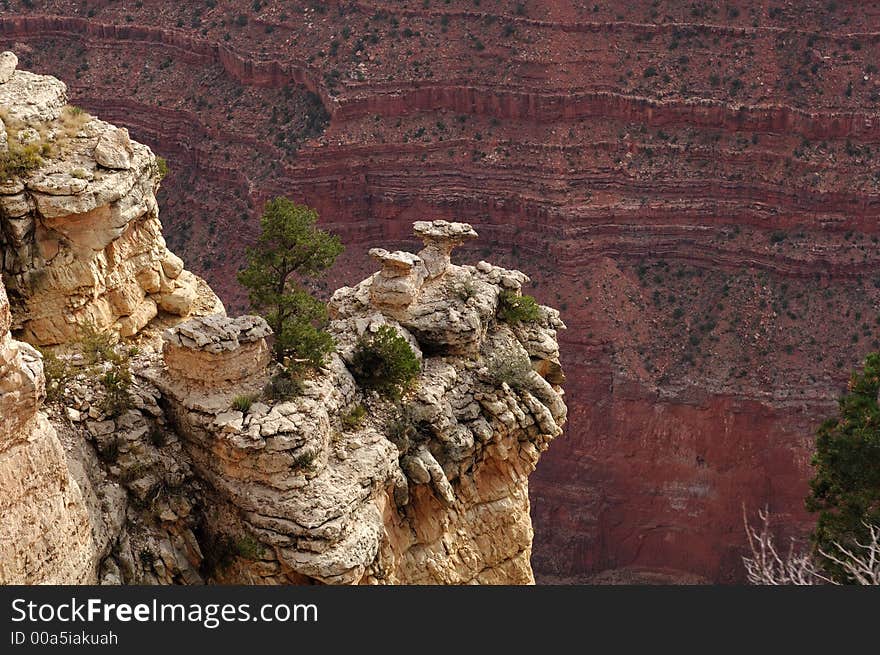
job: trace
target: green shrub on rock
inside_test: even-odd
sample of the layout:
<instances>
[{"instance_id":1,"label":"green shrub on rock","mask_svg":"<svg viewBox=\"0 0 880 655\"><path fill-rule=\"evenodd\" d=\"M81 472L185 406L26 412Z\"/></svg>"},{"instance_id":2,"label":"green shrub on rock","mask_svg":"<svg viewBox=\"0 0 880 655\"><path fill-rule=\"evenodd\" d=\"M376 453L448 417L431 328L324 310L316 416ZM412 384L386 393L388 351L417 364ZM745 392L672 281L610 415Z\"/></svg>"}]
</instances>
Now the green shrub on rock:
<instances>
[{"instance_id":1,"label":"green shrub on rock","mask_svg":"<svg viewBox=\"0 0 880 655\"><path fill-rule=\"evenodd\" d=\"M264 388L264 395L268 400L280 402L288 401L302 394L304 388L302 382L298 379L291 377L291 371L284 370L274 374Z\"/></svg>"},{"instance_id":2,"label":"green shrub on rock","mask_svg":"<svg viewBox=\"0 0 880 655\"><path fill-rule=\"evenodd\" d=\"M420 371L420 362L407 341L392 327L386 325L381 327L374 333L366 333L359 339L354 352L351 368L353 375L363 387L373 390L396 401L413 383Z\"/></svg>"},{"instance_id":3,"label":"green shrub on rock","mask_svg":"<svg viewBox=\"0 0 880 655\"><path fill-rule=\"evenodd\" d=\"M341 419L343 426L347 429L353 429L359 427L363 422L366 417L366 408L361 404L357 404L348 411L348 412L342 415Z\"/></svg>"},{"instance_id":4,"label":"green shrub on rock","mask_svg":"<svg viewBox=\"0 0 880 655\"><path fill-rule=\"evenodd\" d=\"M527 295L519 295L512 291L502 291L498 299L497 317L501 320L510 324L521 322L536 321L540 319L540 309L534 297Z\"/></svg>"},{"instance_id":5,"label":"green shrub on rock","mask_svg":"<svg viewBox=\"0 0 880 655\"><path fill-rule=\"evenodd\" d=\"M232 409L246 414L250 409L253 403L260 397L255 394L243 394L235 397L232 402Z\"/></svg>"}]
</instances>

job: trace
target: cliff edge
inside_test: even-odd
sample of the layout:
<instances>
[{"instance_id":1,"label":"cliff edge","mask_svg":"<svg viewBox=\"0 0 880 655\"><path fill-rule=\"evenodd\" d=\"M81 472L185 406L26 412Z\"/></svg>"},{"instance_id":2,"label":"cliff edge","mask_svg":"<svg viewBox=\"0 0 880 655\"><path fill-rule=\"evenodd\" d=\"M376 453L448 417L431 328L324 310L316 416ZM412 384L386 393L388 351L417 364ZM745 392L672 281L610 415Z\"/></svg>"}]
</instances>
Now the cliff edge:
<instances>
[{"instance_id":1,"label":"cliff edge","mask_svg":"<svg viewBox=\"0 0 880 655\"><path fill-rule=\"evenodd\" d=\"M556 310L539 306L526 318L504 311L519 300L528 276L484 262L465 267L452 263L452 249L478 235L468 223L418 220L413 228L425 245L419 253L370 250L380 270L357 285L336 290L328 304L336 350L319 370L303 375L280 395L275 388L279 366L270 358L271 331L261 317L227 317L215 295L164 246L155 198L162 167L149 149L130 140L126 132L67 107L63 82L15 70L13 58L4 53L0 66L4 169L0 186L3 269L13 303L0 294L0 407L22 418L0 431L0 473L3 490L11 489L0 542L0 582L205 583L459 584L532 583L528 477L566 420L556 331L564 327ZM405 340L419 362L417 380L400 398L390 399L360 384L353 374L358 347L388 331ZM16 483L17 443L49 443L50 455L27 460L46 481L39 489ZM44 347L50 393L45 415L39 411L44 394L40 353L8 336L10 326L21 339ZM40 538L29 532L35 515L47 516ZM39 509L51 488L55 515Z\"/></svg>"}]
</instances>

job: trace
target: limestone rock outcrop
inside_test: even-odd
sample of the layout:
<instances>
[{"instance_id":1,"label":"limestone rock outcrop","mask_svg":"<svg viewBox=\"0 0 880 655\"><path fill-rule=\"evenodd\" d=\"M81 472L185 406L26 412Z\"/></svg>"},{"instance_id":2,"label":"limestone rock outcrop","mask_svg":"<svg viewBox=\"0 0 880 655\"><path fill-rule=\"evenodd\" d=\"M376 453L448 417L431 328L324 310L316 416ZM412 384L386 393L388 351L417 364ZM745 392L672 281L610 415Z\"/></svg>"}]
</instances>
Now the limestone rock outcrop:
<instances>
[{"instance_id":1,"label":"limestone rock outcrop","mask_svg":"<svg viewBox=\"0 0 880 655\"><path fill-rule=\"evenodd\" d=\"M190 319L170 329L166 336L164 346L164 360L171 378L186 382L187 386L200 388L214 393L223 388L259 379L269 364L269 350L264 339L271 334L271 329L261 317L243 316L234 319L221 315L210 315Z\"/></svg>"},{"instance_id":2,"label":"limestone rock outcrop","mask_svg":"<svg viewBox=\"0 0 880 655\"><path fill-rule=\"evenodd\" d=\"M15 69L15 55L5 52L0 63L0 105L4 136L0 148L0 244L3 251L2 268L15 309L14 330L30 343L58 344L74 339L85 323L129 337L140 330L161 311L183 316L190 314L203 286L195 276L183 270L180 260L167 249L161 231L155 194L160 181L160 168L151 149L130 139L127 131L94 118L68 103L66 85L58 79Z\"/></svg>"},{"instance_id":3,"label":"limestone rock outcrop","mask_svg":"<svg viewBox=\"0 0 880 655\"><path fill-rule=\"evenodd\" d=\"M0 53L0 84L4 84L10 80L18 64L18 58L14 53L8 51Z\"/></svg>"},{"instance_id":4,"label":"limestone rock outcrop","mask_svg":"<svg viewBox=\"0 0 880 655\"><path fill-rule=\"evenodd\" d=\"M0 281L0 420L0 543L0 584L71 584L94 583L97 559L92 539L89 518L81 491L70 472L65 454L56 432L40 408L45 391L42 360L34 347L11 339L9 306L4 287Z\"/></svg>"},{"instance_id":5,"label":"limestone rock outcrop","mask_svg":"<svg viewBox=\"0 0 880 655\"><path fill-rule=\"evenodd\" d=\"M240 338L246 331L230 319L201 319L181 324L166 334L165 367L146 374L168 400L176 429L185 442L198 475L209 483L218 541L254 544L221 578L225 581L280 583L316 581L326 583L532 583L529 559L532 535L527 478L551 440L560 434L566 415L555 332L563 326L556 311L542 306L539 320L526 325L507 325L495 317L501 292L519 293L525 275L482 262L476 266L454 266L448 258L455 244L477 235L468 224L417 222L416 232L426 237L426 248L420 254L373 252L384 268L357 286L338 289L329 305L337 349L318 376L304 381L301 392L288 400L239 402L256 394L272 372L239 374L241 361L265 350L264 331L258 328L254 340ZM410 342L421 361L421 373L399 408L360 388L348 369L359 337L389 325ZM196 376L225 382L219 387L197 388L191 383Z\"/></svg>"},{"instance_id":6,"label":"limestone rock outcrop","mask_svg":"<svg viewBox=\"0 0 880 655\"><path fill-rule=\"evenodd\" d=\"M162 311L175 316L212 314L223 320L224 308L207 284L183 268L183 262L165 247L154 194L159 184L159 164L150 149L131 140L128 133L68 105L65 85L57 79L18 70L15 54L1 53L0 66L0 272L9 289L9 298L0 282L0 556L0 583L199 583L202 555L193 531L197 518L192 508L198 497L187 458L158 405L159 393L137 374L142 361L157 356L150 344L161 340L157 333L176 317L163 315L155 328L148 324ZM32 345L60 344L56 352L50 349L53 400L40 410L47 389L41 355ZM144 350L139 360L132 357L138 346L113 343L137 334ZM88 336L101 346L85 358L81 339ZM12 340L10 329L27 342Z\"/></svg>"},{"instance_id":7,"label":"limestone rock outcrop","mask_svg":"<svg viewBox=\"0 0 880 655\"><path fill-rule=\"evenodd\" d=\"M270 358L268 324L258 316L228 317L213 292L164 246L155 198L160 168L150 149L131 140L127 132L68 107L63 82L17 70L14 56L2 55L0 94L0 255L10 297L0 293L0 582L82 582L156 584L244 583L417 584L531 583L531 526L527 478L567 418L556 331L564 327L556 310L542 306L527 320L503 320L502 305L519 296L527 275L483 262L468 267L452 264L452 249L477 235L468 223L420 221L413 227L426 246L418 253L372 251L382 269L356 286L337 289L328 305L336 348L319 370L292 376ZM392 400L364 387L354 376L356 352L368 335L390 329L407 340L419 365L418 375L401 399ZM12 339L10 333L44 349L46 362L32 346ZM41 412L47 383L52 395Z\"/></svg>"}]
</instances>

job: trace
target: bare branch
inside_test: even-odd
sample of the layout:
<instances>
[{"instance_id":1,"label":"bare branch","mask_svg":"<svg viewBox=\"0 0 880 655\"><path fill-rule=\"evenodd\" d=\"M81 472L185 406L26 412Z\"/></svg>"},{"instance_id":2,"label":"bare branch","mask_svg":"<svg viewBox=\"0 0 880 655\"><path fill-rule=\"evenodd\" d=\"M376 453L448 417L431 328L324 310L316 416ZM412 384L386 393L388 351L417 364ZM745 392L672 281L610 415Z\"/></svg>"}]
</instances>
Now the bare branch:
<instances>
[{"instance_id":1,"label":"bare branch","mask_svg":"<svg viewBox=\"0 0 880 655\"><path fill-rule=\"evenodd\" d=\"M838 564L853 581L860 585L880 585L880 527L863 522L868 532L868 538L866 542L855 541L856 549L850 549L837 542L833 542L837 553L830 553L820 549L820 553L829 560Z\"/></svg>"},{"instance_id":2,"label":"bare branch","mask_svg":"<svg viewBox=\"0 0 880 655\"><path fill-rule=\"evenodd\" d=\"M748 522L745 506L743 506L743 514L744 524L752 556L743 558L748 582L755 585L802 585L835 584L834 581L823 575L815 560L809 552L796 552L794 540L790 545L787 554L784 558L777 550L770 528L770 515L768 509L759 510L760 530L751 527Z\"/></svg>"}]
</instances>

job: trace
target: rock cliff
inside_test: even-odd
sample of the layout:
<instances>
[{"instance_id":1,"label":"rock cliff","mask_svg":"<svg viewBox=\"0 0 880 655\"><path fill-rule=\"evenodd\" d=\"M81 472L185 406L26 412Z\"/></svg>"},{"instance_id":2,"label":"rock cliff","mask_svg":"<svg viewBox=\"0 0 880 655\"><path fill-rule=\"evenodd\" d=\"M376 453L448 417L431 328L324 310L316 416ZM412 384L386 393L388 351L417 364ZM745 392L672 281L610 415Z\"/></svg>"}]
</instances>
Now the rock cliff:
<instances>
[{"instance_id":1,"label":"rock cliff","mask_svg":"<svg viewBox=\"0 0 880 655\"><path fill-rule=\"evenodd\" d=\"M473 267L452 264L452 249L478 236L468 223L417 221L413 229L425 246L417 253L373 249L381 270L355 286L336 290L328 306L337 349L322 368L293 383L282 397L269 391L279 372L266 343L272 332L259 316L228 317L213 292L164 246L155 198L160 167L151 151L117 128L68 107L62 82L15 69L14 55L0 57L5 143L0 215L4 269L15 302L0 296L0 407L14 419L0 431L0 481L7 490L0 555L1 582L204 583L532 583L528 476L567 418L556 331L564 327L556 310L541 306L529 320L504 319L503 304L519 297L527 275L482 261ZM406 340L420 363L413 389L394 402L360 386L352 374L354 353L361 340L388 328ZM46 414L39 412L44 392L41 358L49 374ZM10 327L22 338L45 348L43 354L9 336Z\"/></svg>"},{"instance_id":2,"label":"rock cliff","mask_svg":"<svg viewBox=\"0 0 880 655\"><path fill-rule=\"evenodd\" d=\"M80 488L72 476L58 435L40 408L45 392L42 362L38 352L30 345L11 339L9 306L4 288L0 281L0 419L0 542L0 584L70 584L95 583L97 559L90 528L89 517Z\"/></svg>"},{"instance_id":3,"label":"rock cliff","mask_svg":"<svg viewBox=\"0 0 880 655\"><path fill-rule=\"evenodd\" d=\"M208 483L214 542L252 545L221 578L227 581L357 583L531 583L531 531L527 478L551 440L559 435L566 416L556 335L562 324L555 309L541 308L539 321L509 325L495 318L502 292L518 294L526 276L482 262L475 266L456 266L449 261L453 246L477 235L469 225L437 221L415 223L416 232L426 240L419 254L374 250L383 269L358 285L337 290L329 304L338 351L316 377L306 380L300 396L285 402L261 401L235 409L235 399L258 393L271 375L265 343L268 327L253 318L206 317L180 323L165 335L164 366L145 373L162 393L199 477ZM414 391L398 407L359 387L348 368L359 338L388 325L409 341L422 362Z\"/></svg>"},{"instance_id":4,"label":"rock cliff","mask_svg":"<svg viewBox=\"0 0 880 655\"><path fill-rule=\"evenodd\" d=\"M127 131L96 119L68 103L66 86L58 79L17 70L14 53L5 53L6 79L0 86L0 154L5 179L0 187L0 246L3 250L2 270L15 306L14 330L35 344L60 344L75 338L81 325L89 324L100 330L112 329L124 337L134 335L162 310L181 316L189 314L199 294L199 282L164 245L155 194L163 171L150 149L131 140Z\"/></svg>"}]
</instances>

